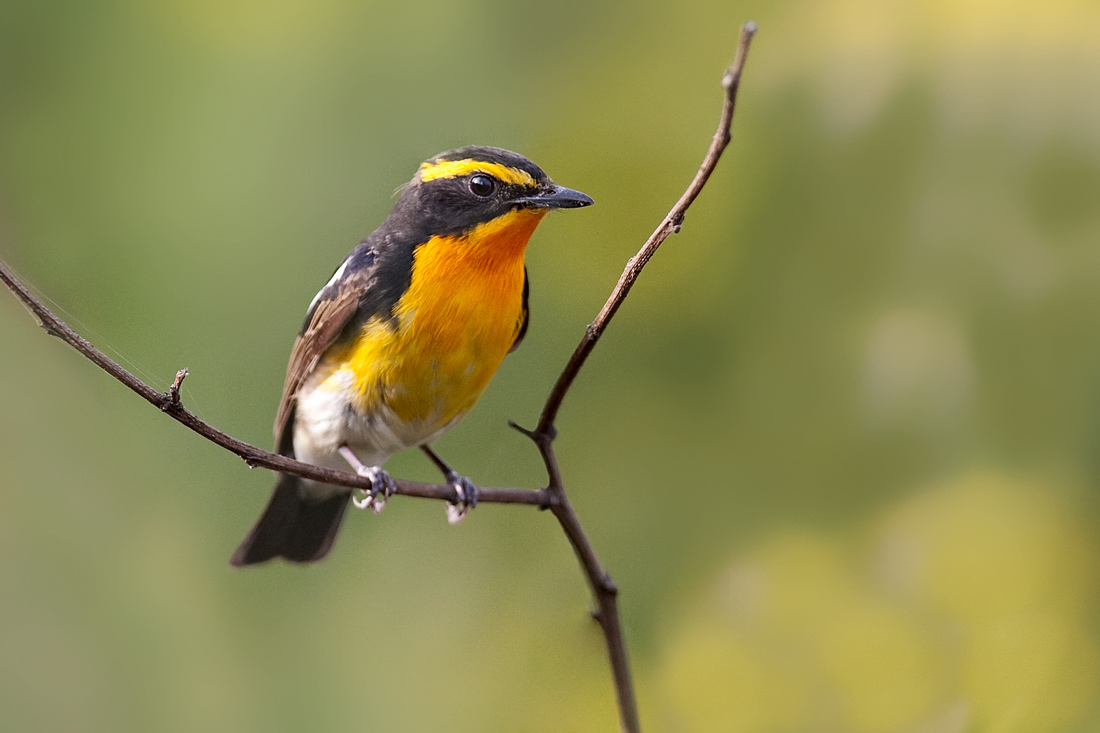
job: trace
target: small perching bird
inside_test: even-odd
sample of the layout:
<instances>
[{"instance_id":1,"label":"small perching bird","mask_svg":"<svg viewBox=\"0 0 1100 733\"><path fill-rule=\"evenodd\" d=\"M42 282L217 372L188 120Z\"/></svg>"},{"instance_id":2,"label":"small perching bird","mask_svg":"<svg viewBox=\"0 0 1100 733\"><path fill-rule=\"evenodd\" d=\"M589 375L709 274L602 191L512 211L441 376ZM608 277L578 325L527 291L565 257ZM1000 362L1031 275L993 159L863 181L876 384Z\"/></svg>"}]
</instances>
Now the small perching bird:
<instances>
[{"instance_id":1,"label":"small perching bird","mask_svg":"<svg viewBox=\"0 0 1100 733\"><path fill-rule=\"evenodd\" d=\"M294 344L275 425L278 452L324 468L351 469L371 479L372 490L355 505L380 510L394 485L382 465L399 450L420 446L442 470L461 500L447 508L450 521L458 521L477 500L476 486L450 468L428 446L469 412L506 355L522 341L528 325L528 282L524 259L526 246L537 225L550 210L591 205L588 195L556 185L537 165L521 155L493 147L471 146L443 153L423 163L382 225L351 252L310 304L304 324ZM262 516L231 559L233 566L247 566L279 556L294 562L317 562L330 551L352 493L348 488L282 475Z\"/></svg>"}]
</instances>

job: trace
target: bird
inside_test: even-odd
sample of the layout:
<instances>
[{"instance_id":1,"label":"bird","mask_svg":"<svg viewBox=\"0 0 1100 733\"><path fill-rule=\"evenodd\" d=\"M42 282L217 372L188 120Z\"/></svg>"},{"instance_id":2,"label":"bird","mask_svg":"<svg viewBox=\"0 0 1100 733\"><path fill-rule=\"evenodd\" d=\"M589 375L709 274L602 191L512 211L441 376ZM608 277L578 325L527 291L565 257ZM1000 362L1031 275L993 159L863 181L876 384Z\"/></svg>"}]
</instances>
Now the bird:
<instances>
[{"instance_id":1,"label":"bird","mask_svg":"<svg viewBox=\"0 0 1100 733\"><path fill-rule=\"evenodd\" d=\"M359 499L349 489L281 473L263 514L232 556L231 566L251 566L279 557L296 564L322 560L332 548L349 502L379 512L396 485L382 466L396 452L419 446L443 473L459 500L447 506L449 521L458 522L477 501L476 485L452 469L430 446L469 412L506 356L517 348L527 333L529 286L524 254L530 238L548 211L591 206L590 196L554 183L541 168L524 156L498 147L468 146L438 154L422 163L381 225L353 249L313 299L292 348L274 427L277 452L317 466L355 471L370 480L372 488Z\"/></svg>"}]
</instances>

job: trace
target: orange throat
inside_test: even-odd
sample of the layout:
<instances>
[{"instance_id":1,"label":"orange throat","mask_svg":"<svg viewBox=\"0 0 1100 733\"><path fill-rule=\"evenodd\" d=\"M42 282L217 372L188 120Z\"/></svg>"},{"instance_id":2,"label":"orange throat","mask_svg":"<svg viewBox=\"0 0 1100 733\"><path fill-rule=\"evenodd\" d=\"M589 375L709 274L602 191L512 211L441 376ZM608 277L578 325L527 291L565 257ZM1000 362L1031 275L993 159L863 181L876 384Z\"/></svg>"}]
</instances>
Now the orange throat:
<instances>
[{"instance_id":1,"label":"orange throat","mask_svg":"<svg viewBox=\"0 0 1100 733\"><path fill-rule=\"evenodd\" d=\"M458 236L435 236L416 248L410 285L395 307L396 329L377 319L368 322L350 347L350 352L333 356L341 371L350 370L353 383L353 404L362 414L372 414L384 406L417 441L439 434L467 413L472 407L511 348L523 323L524 253L529 240L546 211L521 209L511 212Z\"/></svg>"}]
</instances>

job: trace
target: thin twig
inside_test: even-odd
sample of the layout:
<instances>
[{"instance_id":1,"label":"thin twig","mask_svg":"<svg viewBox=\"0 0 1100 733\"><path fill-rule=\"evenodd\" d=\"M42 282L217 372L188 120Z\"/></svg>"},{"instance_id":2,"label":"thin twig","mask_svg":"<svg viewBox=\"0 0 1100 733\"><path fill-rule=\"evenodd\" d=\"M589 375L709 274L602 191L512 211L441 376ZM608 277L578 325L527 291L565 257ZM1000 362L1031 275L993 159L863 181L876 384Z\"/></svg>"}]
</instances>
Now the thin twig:
<instances>
[{"instance_id":1,"label":"thin twig","mask_svg":"<svg viewBox=\"0 0 1100 733\"><path fill-rule=\"evenodd\" d=\"M584 335L557 381L543 409L536 431L545 433L552 431L558 411L573 381L650 258L670 235L680 231L687 210L704 187L731 138L731 127L740 79L751 41L757 29L756 23L749 21L742 26L738 50L734 62L721 79L726 94L718 128L700 168L686 190L634 257L629 260L616 286L594 321L588 326Z\"/></svg>"},{"instance_id":2,"label":"thin twig","mask_svg":"<svg viewBox=\"0 0 1100 733\"><path fill-rule=\"evenodd\" d=\"M553 498L550 508L574 549L595 599L597 607L594 614L604 633L617 694L621 728L626 733L638 733L640 729L636 700L617 604L618 590L610 575L601 564L567 496L553 446L557 430L555 423L558 411L577 375L645 266L662 243L673 233L679 233L688 209L704 187L731 138L731 127L740 80L751 41L758 27L751 21L742 25L737 53L733 63L723 76L722 83L726 93L718 127L702 164L686 190L635 256L629 260L615 288L594 321L590 324L548 397L536 428L530 431L512 424L535 442L545 463L549 479L547 490Z\"/></svg>"},{"instance_id":3,"label":"thin twig","mask_svg":"<svg viewBox=\"0 0 1100 733\"><path fill-rule=\"evenodd\" d=\"M617 694L622 731L636 733L641 729L617 604L618 589L600 562L567 496L553 445L556 434L555 420L563 400L584 363L652 255L669 235L679 232L688 208L702 190L728 143L740 78L756 25L750 21L742 26L736 59L722 79L726 94L719 126L701 166L685 192L635 256L630 259L616 287L594 321L589 326L548 397L535 431L511 424L535 442L546 466L550 484L544 489L478 488L479 503L527 504L551 509L579 560L598 607L593 613L604 633ZM366 490L371 488L370 480L352 473L314 466L252 446L212 427L181 405L180 388L189 371L180 369L167 393L161 393L127 371L70 328L35 297L0 260L0 278L48 333L58 337L141 397L199 435L241 457L250 467L262 467L312 480ZM454 502L459 498L452 486L397 480L395 494Z\"/></svg>"}]
</instances>

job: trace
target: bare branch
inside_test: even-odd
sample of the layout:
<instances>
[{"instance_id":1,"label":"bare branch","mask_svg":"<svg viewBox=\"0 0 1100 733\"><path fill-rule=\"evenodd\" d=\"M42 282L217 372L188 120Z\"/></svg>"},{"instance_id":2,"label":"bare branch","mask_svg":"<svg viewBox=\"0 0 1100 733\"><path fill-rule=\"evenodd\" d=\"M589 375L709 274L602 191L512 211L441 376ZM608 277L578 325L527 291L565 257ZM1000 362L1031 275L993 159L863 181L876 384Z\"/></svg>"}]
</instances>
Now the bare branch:
<instances>
[{"instance_id":1,"label":"bare branch","mask_svg":"<svg viewBox=\"0 0 1100 733\"><path fill-rule=\"evenodd\" d=\"M562 403L580 370L647 263L659 247L671 234L679 233L688 209L704 187L731 138L731 128L739 83L751 41L758 27L751 20L742 26L737 54L733 63L723 76L722 83L726 93L718 127L702 163L686 190L635 256L630 258L616 286L596 318L588 327L549 395L536 428L530 431L512 424L535 442L543 458L549 477L548 491L552 498L551 509L576 553L598 607L593 613L604 633L617 694L621 728L627 733L638 733L640 726L635 695L617 605L618 590L611 577L601 564L566 494L553 446L557 431L555 421Z\"/></svg>"},{"instance_id":2,"label":"bare branch","mask_svg":"<svg viewBox=\"0 0 1100 733\"><path fill-rule=\"evenodd\" d=\"M250 467L261 467L326 483L366 490L370 489L370 481L354 473L319 467L261 449L239 440L213 427L182 406L179 397L179 389L188 370L180 370L167 394L162 393L142 381L108 357L58 318L29 291L1 261L0 279L17 297L48 333L61 339L109 374L150 403L196 433L242 458ZM479 487L479 502L535 505L548 509L554 501L545 490ZM454 502L459 500L452 486L398 480L396 493L401 495Z\"/></svg>"}]
</instances>

